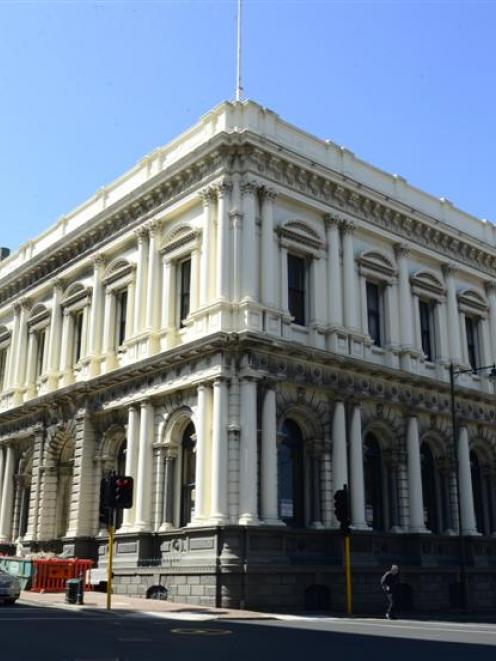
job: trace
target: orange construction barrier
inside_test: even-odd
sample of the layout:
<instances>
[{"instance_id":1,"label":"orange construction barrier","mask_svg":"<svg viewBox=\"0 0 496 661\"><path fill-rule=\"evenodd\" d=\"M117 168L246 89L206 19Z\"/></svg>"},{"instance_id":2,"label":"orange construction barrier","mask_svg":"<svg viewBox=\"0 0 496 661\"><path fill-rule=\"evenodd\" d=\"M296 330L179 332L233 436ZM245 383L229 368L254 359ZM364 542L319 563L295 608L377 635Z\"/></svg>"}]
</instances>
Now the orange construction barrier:
<instances>
[{"instance_id":1,"label":"orange construction barrier","mask_svg":"<svg viewBox=\"0 0 496 661\"><path fill-rule=\"evenodd\" d=\"M68 560L55 558L51 559L33 559L34 571L31 590L35 592L48 592L53 593L65 591L65 584L68 579L84 577L85 590L92 590L90 579L93 561L89 560L72 559Z\"/></svg>"}]
</instances>

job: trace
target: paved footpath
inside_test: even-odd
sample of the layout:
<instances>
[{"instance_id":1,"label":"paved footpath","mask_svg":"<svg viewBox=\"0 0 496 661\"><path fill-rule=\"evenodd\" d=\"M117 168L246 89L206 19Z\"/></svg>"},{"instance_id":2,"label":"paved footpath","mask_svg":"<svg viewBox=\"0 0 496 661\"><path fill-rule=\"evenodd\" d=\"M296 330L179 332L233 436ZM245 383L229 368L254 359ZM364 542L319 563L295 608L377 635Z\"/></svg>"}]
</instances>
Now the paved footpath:
<instances>
[{"instance_id":1,"label":"paved footpath","mask_svg":"<svg viewBox=\"0 0 496 661\"><path fill-rule=\"evenodd\" d=\"M112 595L112 611L119 613L126 613L131 612L188 620L225 619L248 620L254 619L258 620L271 619L278 617L271 614L240 610L199 606L163 600L146 599L121 595ZM100 592L86 591L84 595L84 605L81 606L66 604L64 594L38 593L27 591L22 591L20 603L27 605L57 608L65 608L76 612L82 610L82 611L106 609L106 594Z\"/></svg>"}]
</instances>

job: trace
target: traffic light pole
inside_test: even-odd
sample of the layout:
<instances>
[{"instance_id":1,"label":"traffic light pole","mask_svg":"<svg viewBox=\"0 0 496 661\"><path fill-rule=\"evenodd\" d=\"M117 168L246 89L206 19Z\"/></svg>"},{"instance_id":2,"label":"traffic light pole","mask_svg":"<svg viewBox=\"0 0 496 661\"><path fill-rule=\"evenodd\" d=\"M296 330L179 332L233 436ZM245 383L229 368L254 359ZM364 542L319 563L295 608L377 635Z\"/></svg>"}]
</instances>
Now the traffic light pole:
<instances>
[{"instance_id":1,"label":"traffic light pole","mask_svg":"<svg viewBox=\"0 0 496 661\"><path fill-rule=\"evenodd\" d=\"M106 608L110 610L111 608L112 585L113 565L113 552L116 517L116 509L112 508L110 512L108 530L108 563L106 604Z\"/></svg>"},{"instance_id":2,"label":"traffic light pole","mask_svg":"<svg viewBox=\"0 0 496 661\"><path fill-rule=\"evenodd\" d=\"M350 542L350 534L348 533L343 536L344 547L345 565L346 598L347 615L352 616L352 596L351 573L351 565Z\"/></svg>"}]
</instances>

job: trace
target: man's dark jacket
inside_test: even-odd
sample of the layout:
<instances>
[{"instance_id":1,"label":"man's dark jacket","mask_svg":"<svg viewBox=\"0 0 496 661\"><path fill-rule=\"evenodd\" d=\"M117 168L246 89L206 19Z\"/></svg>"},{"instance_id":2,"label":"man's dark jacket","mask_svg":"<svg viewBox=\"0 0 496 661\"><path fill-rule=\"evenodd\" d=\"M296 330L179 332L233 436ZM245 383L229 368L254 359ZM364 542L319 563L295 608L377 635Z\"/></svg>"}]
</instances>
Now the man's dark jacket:
<instances>
[{"instance_id":1,"label":"man's dark jacket","mask_svg":"<svg viewBox=\"0 0 496 661\"><path fill-rule=\"evenodd\" d=\"M394 593L396 589L398 582L398 574L393 574L389 569L382 577L380 583L382 588L385 592L389 592Z\"/></svg>"}]
</instances>

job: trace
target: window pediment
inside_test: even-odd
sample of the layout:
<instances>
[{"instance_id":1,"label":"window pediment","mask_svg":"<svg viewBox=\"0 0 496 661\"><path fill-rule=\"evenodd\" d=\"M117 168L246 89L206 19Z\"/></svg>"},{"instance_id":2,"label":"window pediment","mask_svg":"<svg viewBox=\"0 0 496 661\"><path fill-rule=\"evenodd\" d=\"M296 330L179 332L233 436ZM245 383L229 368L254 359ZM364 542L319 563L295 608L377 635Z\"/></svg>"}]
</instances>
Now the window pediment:
<instances>
[{"instance_id":1,"label":"window pediment","mask_svg":"<svg viewBox=\"0 0 496 661\"><path fill-rule=\"evenodd\" d=\"M384 281L391 283L396 276L397 270L388 257L377 251L368 251L361 254L357 259L360 274L367 278L367 277L371 277L377 280Z\"/></svg>"},{"instance_id":2,"label":"window pediment","mask_svg":"<svg viewBox=\"0 0 496 661\"><path fill-rule=\"evenodd\" d=\"M121 280L128 282L131 278L136 268L136 265L130 263L126 260L118 259L111 263L104 274L103 283L106 286L113 284Z\"/></svg>"},{"instance_id":3,"label":"window pediment","mask_svg":"<svg viewBox=\"0 0 496 661\"><path fill-rule=\"evenodd\" d=\"M482 317L487 316L488 310L488 305L482 295L474 290L468 289L458 293L458 302L460 311L470 315Z\"/></svg>"},{"instance_id":4,"label":"window pediment","mask_svg":"<svg viewBox=\"0 0 496 661\"><path fill-rule=\"evenodd\" d=\"M48 325L50 318L50 312L45 305L41 304L36 304L32 309L27 323L30 328Z\"/></svg>"},{"instance_id":5,"label":"window pediment","mask_svg":"<svg viewBox=\"0 0 496 661\"><path fill-rule=\"evenodd\" d=\"M92 292L90 287L85 288L80 282L76 284L72 285L66 290L61 304L63 308L83 307L84 305L88 304L91 298Z\"/></svg>"},{"instance_id":6,"label":"window pediment","mask_svg":"<svg viewBox=\"0 0 496 661\"><path fill-rule=\"evenodd\" d=\"M324 243L318 233L310 227L304 222L297 220L288 222L282 226L279 226L276 230L281 240L293 244L295 244L301 248L303 246L311 249L314 251L320 251L324 247Z\"/></svg>"},{"instance_id":7,"label":"window pediment","mask_svg":"<svg viewBox=\"0 0 496 661\"><path fill-rule=\"evenodd\" d=\"M442 282L433 273L426 271L421 271L414 274L410 279L413 293L420 296L423 296L430 299L443 300L445 296L446 290Z\"/></svg>"},{"instance_id":8,"label":"window pediment","mask_svg":"<svg viewBox=\"0 0 496 661\"><path fill-rule=\"evenodd\" d=\"M169 255L182 249L198 241L201 233L200 231L189 226L180 226L168 234L163 241L160 251L163 255Z\"/></svg>"}]
</instances>

